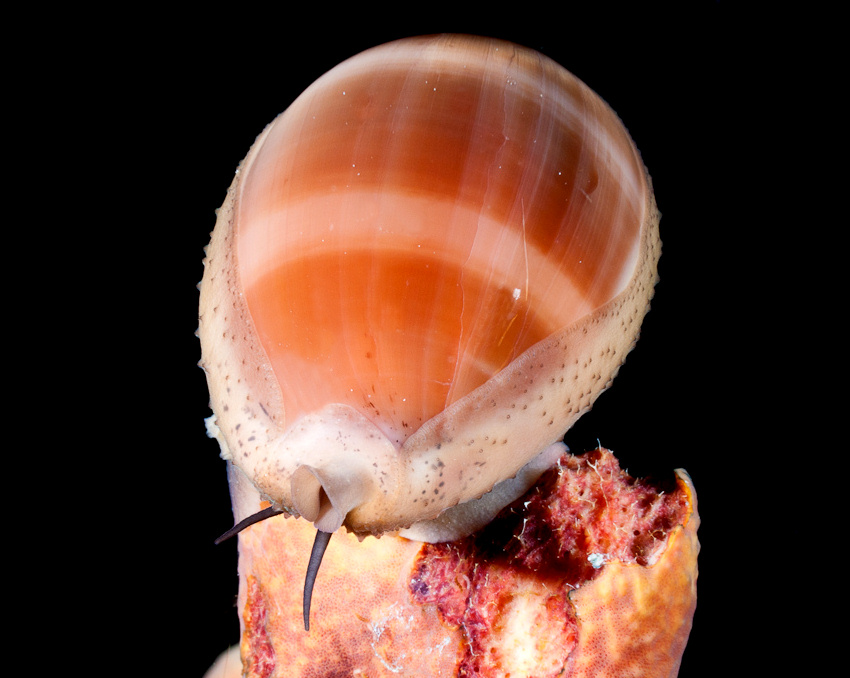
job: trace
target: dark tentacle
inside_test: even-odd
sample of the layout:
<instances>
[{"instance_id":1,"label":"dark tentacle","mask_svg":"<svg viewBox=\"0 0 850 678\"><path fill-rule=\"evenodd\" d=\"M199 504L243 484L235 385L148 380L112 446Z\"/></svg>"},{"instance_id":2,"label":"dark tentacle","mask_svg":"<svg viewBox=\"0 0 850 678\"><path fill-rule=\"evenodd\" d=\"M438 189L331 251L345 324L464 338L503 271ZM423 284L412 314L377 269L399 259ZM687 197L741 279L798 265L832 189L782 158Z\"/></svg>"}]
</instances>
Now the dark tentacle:
<instances>
[{"instance_id":1,"label":"dark tentacle","mask_svg":"<svg viewBox=\"0 0 850 678\"><path fill-rule=\"evenodd\" d=\"M278 515L285 512L270 505L269 507L249 516L235 525L229 530L215 540L215 544L217 545L231 538L247 527L253 524L274 516Z\"/></svg>"},{"instance_id":2,"label":"dark tentacle","mask_svg":"<svg viewBox=\"0 0 850 678\"><path fill-rule=\"evenodd\" d=\"M309 623L311 600L314 585L322 559L331 537L332 533L317 530L309 561L305 580L303 600L303 614L305 631L309 631Z\"/></svg>"}]
</instances>

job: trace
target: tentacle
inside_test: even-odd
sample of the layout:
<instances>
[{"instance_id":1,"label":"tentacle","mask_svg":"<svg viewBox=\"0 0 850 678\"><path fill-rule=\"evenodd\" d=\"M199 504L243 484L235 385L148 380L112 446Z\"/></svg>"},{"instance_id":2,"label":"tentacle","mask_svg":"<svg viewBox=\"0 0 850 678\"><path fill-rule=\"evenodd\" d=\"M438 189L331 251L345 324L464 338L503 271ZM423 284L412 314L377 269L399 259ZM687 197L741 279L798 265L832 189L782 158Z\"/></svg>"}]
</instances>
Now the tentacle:
<instances>
[{"instance_id":1,"label":"tentacle","mask_svg":"<svg viewBox=\"0 0 850 678\"><path fill-rule=\"evenodd\" d=\"M284 512L280 509L271 506L249 516L238 523L215 540L215 544L217 545L231 538L247 527L253 524L274 516L278 515Z\"/></svg>"},{"instance_id":2,"label":"tentacle","mask_svg":"<svg viewBox=\"0 0 850 678\"><path fill-rule=\"evenodd\" d=\"M305 580L303 602L303 612L305 631L309 631L309 621L312 592L322 559L331 537L333 533L317 530L309 561Z\"/></svg>"}]
</instances>

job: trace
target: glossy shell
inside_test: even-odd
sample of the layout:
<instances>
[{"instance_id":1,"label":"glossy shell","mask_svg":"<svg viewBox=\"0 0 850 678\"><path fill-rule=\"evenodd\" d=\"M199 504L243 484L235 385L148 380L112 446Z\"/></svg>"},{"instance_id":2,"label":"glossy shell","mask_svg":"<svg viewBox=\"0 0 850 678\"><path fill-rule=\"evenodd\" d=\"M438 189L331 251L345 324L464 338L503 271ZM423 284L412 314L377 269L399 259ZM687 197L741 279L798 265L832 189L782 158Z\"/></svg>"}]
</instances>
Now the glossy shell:
<instances>
[{"instance_id":1,"label":"glossy shell","mask_svg":"<svg viewBox=\"0 0 850 678\"><path fill-rule=\"evenodd\" d=\"M331 532L343 525L362 536L417 526L407 534L429 540L454 538L473 529L527 487L560 452L551 447L609 384L635 341L652 293L660 247L657 212L641 158L618 118L599 97L559 65L537 53L511 44L460 35L401 40L358 54L321 77L264 130L241 165L217 218L201 287L200 334L214 417L209 424L231 466L237 521L262 498ZM485 510L445 509L471 503L530 464L517 482Z\"/></svg>"}]
</instances>

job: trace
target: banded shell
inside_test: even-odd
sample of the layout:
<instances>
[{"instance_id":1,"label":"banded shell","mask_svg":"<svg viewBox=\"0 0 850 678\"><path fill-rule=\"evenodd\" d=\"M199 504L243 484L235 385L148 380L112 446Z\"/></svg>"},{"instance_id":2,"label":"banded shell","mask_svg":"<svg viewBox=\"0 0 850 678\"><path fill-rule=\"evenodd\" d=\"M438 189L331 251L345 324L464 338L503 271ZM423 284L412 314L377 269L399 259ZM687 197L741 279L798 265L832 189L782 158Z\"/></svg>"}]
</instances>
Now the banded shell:
<instances>
[{"instance_id":1,"label":"banded shell","mask_svg":"<svg viewBox=\"0 0 850 678\"><path fill-rule=\"evenodd\" d=\"M217 218L201 287L200 338L214 415L208 423L228 462L237 520L256 510L261 499L330 533L342 525L361 536L405 529L408 536L432 541L456 538L476 529L527 487L560 455L563 434L609 385L635 341L655 284L660 247L657 212L648 178L636 148L615 113L583 83L546 56L507 42L452 35L406 39L365 51L324 74L263 131L240 166Z\"/></svg>"}]
</instances>

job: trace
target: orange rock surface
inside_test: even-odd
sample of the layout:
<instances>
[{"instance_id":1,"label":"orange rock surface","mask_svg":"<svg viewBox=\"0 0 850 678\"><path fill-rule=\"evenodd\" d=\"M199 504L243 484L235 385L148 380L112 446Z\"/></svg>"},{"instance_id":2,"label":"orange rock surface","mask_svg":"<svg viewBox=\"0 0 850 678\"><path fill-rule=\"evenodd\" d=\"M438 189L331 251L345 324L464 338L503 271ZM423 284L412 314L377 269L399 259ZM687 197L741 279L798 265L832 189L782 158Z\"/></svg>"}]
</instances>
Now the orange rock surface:
<instances>
[{"instance_id":1,"label":"orange rock surface","mask_svg":"<svg viewBox=\"0 0 850 678\"><path fill-rule=\"evenodd\" d=\"M608 678L676 676L695 610L699 521L694 490L686 473L677 472L675 484L661 491L626 476L606 449L578 457L568 455L530 493L509 507L484 531L449 544L423 544L392 536L362 540L340 531L330 541L313 594L310 632L304 630L302 618L302 585L315 531L307 521L279 517L256 524L240 534L240 577L239 606L243 631L240 649L246 677L253 678L472 676L514 678L583 677Z\"/></svg>"}]
</instances>

